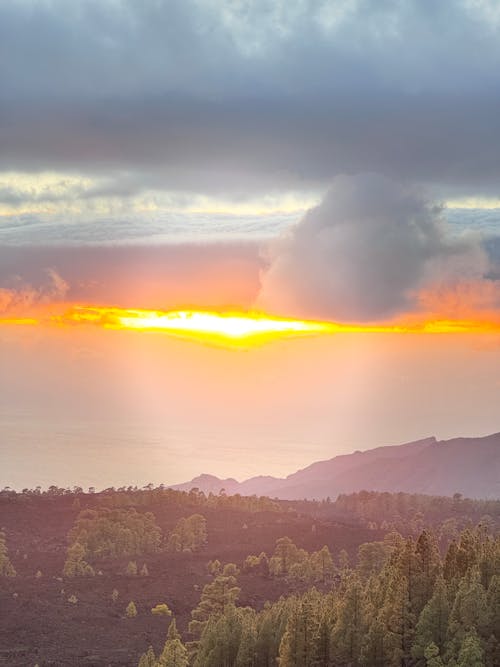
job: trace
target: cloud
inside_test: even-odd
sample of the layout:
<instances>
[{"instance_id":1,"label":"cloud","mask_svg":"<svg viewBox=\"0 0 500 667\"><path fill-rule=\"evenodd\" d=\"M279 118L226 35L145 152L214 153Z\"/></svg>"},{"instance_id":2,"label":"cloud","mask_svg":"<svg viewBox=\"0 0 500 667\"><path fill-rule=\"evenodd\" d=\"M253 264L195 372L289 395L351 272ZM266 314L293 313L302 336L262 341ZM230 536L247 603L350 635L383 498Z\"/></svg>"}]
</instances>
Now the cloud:
<instances>
[{"instance_id":1,"label":"cloud","mask_svg":"<svg viewBox=\"0 0 500 667\"><path fill-rule=\"evenodd\" d=\"M205 244L138 245L121 246L0 246L0 292L3 296L3 306L23 310L28 314L32 305L64 300L69 302L133 307L174 309L182 307L218 308L231 307L250 308L254 302L259 289L259 270L262 266L258 245L254 243L221 243Z\"/></svg>"},{"instance_id":2,"label":"cloud","mask_svg":"<svg viewBox=\"0 0 500 667\"><path fill-rule=\"evenodd\" d=\"M500 280L489 279L467 280L458 278L453 282L446 284L436 284L422 290L418 295L419 306L432 317L455 319L473 319L481 316L489 320L500 320Z\"/></svg>"},{"instance_id":3,"label":"cloud","mask_svg":"<svg viewBox=\"0 0 500 667\"><path fill-rule=\"evenodd\" d=\"M286 236L268 248L268 265L261 277L262 286L258 301L259 306L268 311L337 320L376 320L419 308L420 290L432 290L432 285L447 286L482 281L489 264L478 238L468 235L456 237L451 234L444 221L441 207L430 201L420 190L376 174L337 177L321 203L308 211L301 221Z\"/></svg>"},{"instance_id":4,"label":"cloud","mask_svg":"<svg viewBox=\"0 0 500 667\"><path fill-rule=\"evenodd\" d=\"M500 129L500 98L498 82L500 67L500 20L496 2L460 0L445 3L344 0L337 2L272 1L238 2L216 0L68 1L15 0L0 4L0 107L0 168L36 172L47 168L104 180L103 189L125 194L153 188L233 195L326 186L336 174L377 171L435 185L454 194L497 193L500 165L496 148Z\"/></svg>"},{"instance_id":5,"label":"cloud","mask_svg":"<svg viewBox=\"0 0 500 667\"><path fill-rule=\"evenodd\" d=\"M10 276L6 282L12 285L9 287L0 286L0 315L8 315L23 314L32 311L33 307L48 303L49 304L63 300L69 291L69 284L52 268L48 268L43 271L43 279L39 285L35 286L25 283L20 276Z\"/></svg>"}]
</instances>

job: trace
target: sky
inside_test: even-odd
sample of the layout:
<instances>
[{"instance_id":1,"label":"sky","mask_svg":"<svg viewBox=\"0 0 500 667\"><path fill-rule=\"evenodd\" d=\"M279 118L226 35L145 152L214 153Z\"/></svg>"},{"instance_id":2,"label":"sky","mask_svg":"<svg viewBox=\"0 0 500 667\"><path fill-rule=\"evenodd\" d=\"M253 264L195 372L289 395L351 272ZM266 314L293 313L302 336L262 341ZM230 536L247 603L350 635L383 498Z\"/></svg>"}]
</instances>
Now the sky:
<instances>
[{"instance_id":1,"label":"sky","mask_svg":"<svg viewBox=\"0 0 500 667\"><path fill-rule=\"evenodd\" d=\"M285 475L319 458L434 435L440 438L498 432L500 392L500 7L494 0L267 1L179 0L13 0L0 6L0 486L109 485L182 482L202 472L242 478L257 474ZM167 313L171 311L260 312L266 316L356 326L358 331L245 341L186 339L163 330L130 330L113 320L109 308ZM82 306L100 309L98 321L82 320ZM460 332L443 332L443 323L460 323ZM371 326L393 329L374 333Z\"/></svg>"}]
</instances>

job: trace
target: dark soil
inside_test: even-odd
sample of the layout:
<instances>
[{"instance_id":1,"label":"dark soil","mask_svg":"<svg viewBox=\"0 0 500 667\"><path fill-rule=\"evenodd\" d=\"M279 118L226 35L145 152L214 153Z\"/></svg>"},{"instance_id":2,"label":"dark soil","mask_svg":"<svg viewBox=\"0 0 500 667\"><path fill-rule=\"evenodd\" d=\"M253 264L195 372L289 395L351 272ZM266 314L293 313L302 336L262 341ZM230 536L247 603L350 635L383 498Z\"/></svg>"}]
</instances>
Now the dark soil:
<instances>
[{"instance_id":1,"label":"dark soil","mask_svg":"<svg viewBox=\"0 0 500 667\"><path fill-rule=\"evenodd\" d=\"M208 544L201 552L190 555L161 553L135 558L139 568L146 562L150 576L128 576L124 574L129 558L92 563L103 574L90 577L63 580L61 575L67 546L67 535L79 511L72 508L72 496L50 497L41 496L21 502L1 501L0 506L0 527L5 531L10 558L18 574L14 579L0 579L0 664L11 667L32 666L136 666L139 657L151 644L157 652L164 642L170 618L152 616L150 609L158 603L166 602L172 610L186 642L193 638L186 632L191 610L197 605L203 585L210 580L206 565L209 560L217 558L223 563L234 562L240 567L248 554L273 553L276 539L286 535L302 548L313 551L327 544L334 555L344 548L353 558L360 543L380 538L380 533L353 526L318 520L291 512L250 512L193 507L173 507L163 502L137 510L152 511L164 534L169 532L180 517L199 512L207 518ZM242 574L237 581L242 590L238 604L261 608L266 600L273 600L291 591L284 581L266 579L258 575ZM139 613L135 618L125 618L125 608L132 599ZM82 507L94 506L100 501L97 495L84 497ZM112 589L118 590L118 600L112 601ZM73 594L77 599L76 604L67 600ZM35 576L40 569L42 577Z\"/></svg>"}]
</instances>

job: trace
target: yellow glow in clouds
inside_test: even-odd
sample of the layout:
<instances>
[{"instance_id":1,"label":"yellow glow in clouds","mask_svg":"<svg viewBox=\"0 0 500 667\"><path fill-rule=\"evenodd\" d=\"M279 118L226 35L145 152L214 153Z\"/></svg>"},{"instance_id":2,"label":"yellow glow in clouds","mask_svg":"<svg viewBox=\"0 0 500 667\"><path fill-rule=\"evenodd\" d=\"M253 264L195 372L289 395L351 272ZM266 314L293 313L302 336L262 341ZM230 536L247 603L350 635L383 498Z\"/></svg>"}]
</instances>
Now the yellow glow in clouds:
<instances>
[{"instance_id":1,"label":"yellow glow in clouds","mask_svg":"<svg viewBox=\"0 0 500 667\"><path fill-rule=\"evenodd\" d=\"M387 323L345 323L290 319L257 312L225 312L189 310L165 311L138 309L126 309L108 306L74 305L58 314L46 314L38 319L23 318L17 319L0 319L0 324L31 324L67 326L76 325L91 325L108 329L162 332L167 335L232 347L256 344L285 337L345 333L435 334L448 334L481 333L500 334L500 320L477 319L452 320L446 319L415 320Z\"/></svg>"},{"instance_id":2,"label":"yellow glow in clouds","mask_svg":"<svg viewBox=\"0 0 500 667\"><path fill-rule=\"evenodd\" d=\"M267 339L285 336L292 336L332 332L332 325L328 323L298 320L268 316L260 313L217 312L205 311L154 311L138 309L129 309L77 306L54 319L59 323L92 323L106 328L164 332L171 335L209 341L232 342Z\"/></svg>"}]
</instances>

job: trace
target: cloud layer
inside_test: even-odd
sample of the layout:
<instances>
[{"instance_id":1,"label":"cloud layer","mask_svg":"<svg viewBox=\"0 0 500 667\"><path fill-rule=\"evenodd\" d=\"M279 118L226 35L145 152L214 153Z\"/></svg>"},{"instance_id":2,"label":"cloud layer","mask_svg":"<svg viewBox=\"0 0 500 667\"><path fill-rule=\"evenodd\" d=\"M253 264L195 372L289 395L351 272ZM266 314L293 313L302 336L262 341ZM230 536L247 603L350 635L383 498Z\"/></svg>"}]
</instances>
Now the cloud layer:
<instances>
[{"instance_id":1,"label":"cloud layer","mask_svg":"<svg viewBox=\"0 0 500 667\"><path fill-rule=\"evenodd\" d=\"M104 178L101 195L133 196L147 188L242 196L285 189L324 188L336 174L374 171L435 185L440 192L497 195L500 164L496 147L500 129L500 12L495 1L454 0L446 3L348 0L314 2L262 0L238 3L209 0L113 1L16 0L0 5L0 168L34 172L49 169Z\"/></svg>"},{"instance_id":2,"label":"cloud layer","mask_svg":"<svg viewBox=\"0 0 500 667\"><path fill-rule=\"evenodd\" d=\"M420 191L376 174L337 177L320 205L311 209L289 233L270 248L267 268L263 273L258 304L267 311L338 320L376 320L413 310L422 300L419 296L420 291L438 286L441 291L454 290L457 306L462 292L470 298L469 284L482 284L490 264L477 236L467 235L458 237L451 234L443 219L441 207L431 202ZM495 295L500 296L500 283L491 281L489 290L483 289L482 301ZM466 285L461 291L459 285Z\"/></svg>"}]
</instances>

